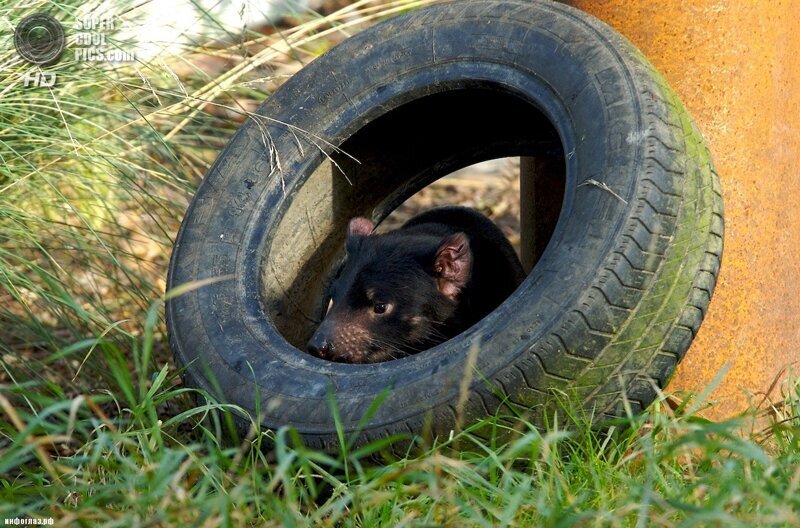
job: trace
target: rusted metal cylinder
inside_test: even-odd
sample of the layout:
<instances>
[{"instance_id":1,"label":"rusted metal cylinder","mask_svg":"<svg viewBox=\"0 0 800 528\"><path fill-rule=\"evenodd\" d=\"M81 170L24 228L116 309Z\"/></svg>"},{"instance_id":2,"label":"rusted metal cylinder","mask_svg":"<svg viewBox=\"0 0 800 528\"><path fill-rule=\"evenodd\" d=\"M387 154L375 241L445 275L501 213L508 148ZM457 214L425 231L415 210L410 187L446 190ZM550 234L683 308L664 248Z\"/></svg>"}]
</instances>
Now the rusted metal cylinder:
<instances>
[{"instance_id":1,"label":"rusted metal cylinder","mask_svg":"<svg viewBox=\"0 0 800 528\"><path fill-rule=\"evenodd\" d=\"M713 0L575 0L568 2L608 23L640 48L680 96L706 138L722 182L725 205L725 245L721 275L707 317L668 389L700 390L709 385L719 372L728 371L710 398L717 404L706 413L713 418L729 416L747 408L748 402L759 403L777 377L793 369L796 376L800 370L800 280L800 168L800 17L796 16L797 3L790 0L762 2Z\"/></svg>"}]
</instances>

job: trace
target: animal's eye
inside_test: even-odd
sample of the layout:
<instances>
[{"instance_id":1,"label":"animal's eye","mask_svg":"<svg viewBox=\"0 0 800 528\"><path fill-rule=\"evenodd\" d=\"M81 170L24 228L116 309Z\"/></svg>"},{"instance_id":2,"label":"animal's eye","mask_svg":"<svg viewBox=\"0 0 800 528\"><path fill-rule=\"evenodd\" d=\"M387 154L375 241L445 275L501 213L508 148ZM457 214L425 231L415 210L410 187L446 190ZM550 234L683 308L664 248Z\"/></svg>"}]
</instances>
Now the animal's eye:
<instances>
[{"instance_id":1,"label":"animal's eye","mask_svg":"<svg viewBox=\"0 0 800 528\"><path fill-rule=\"evenodd\" d=\"M388 306L387 303L375 303L373 309L375 314L384 314L387 310Z\"/></svg>"}]
</instances>

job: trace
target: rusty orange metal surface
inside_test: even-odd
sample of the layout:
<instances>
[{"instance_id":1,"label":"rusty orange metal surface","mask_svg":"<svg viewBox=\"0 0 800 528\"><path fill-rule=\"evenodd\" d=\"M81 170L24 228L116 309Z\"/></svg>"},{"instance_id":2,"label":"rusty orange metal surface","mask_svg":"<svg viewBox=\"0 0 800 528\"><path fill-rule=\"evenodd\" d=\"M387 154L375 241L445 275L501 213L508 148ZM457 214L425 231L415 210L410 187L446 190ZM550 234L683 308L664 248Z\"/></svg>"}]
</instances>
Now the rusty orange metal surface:
<instances>
[{"instance_id":1,"label":"rusty orange metal surface","mask_svg":"<svg viewBox=\"0 0 800 528\"><path fill-rule=\"evenodd\" d=\"M795 365L794 375L800 375L800 226L800 20L797 2L790 0L751 1L623 0L577 0L568 2L606 22L638 46L668 80L698 124L712 152L723 188L726 231L722 270L706 320L668 388L701 391L725 368L728 372L710 398L717 404L706 413L713 418L727 417L746 408L749 401L759 403L775 378Z\"/></svg>"}]
</instances>

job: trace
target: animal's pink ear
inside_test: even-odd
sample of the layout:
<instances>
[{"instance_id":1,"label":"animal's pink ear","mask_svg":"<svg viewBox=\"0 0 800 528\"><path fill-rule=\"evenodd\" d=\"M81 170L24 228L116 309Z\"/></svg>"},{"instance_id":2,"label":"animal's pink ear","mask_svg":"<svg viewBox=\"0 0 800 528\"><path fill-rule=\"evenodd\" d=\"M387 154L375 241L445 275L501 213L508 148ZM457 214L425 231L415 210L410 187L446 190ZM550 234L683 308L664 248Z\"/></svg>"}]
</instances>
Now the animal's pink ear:
<instances>
[{"instance_id":1,"label":"animal's pink ear","mask_svg":"<svg viewBox=\"0 0 800 528\"><path fill-rule=\"evenodd\" d=\"M361 217L357 217L350 220L347 231L347 237L358 236L370 236L375 227L374 224L368 219Z\"/></svg>"},{"instance_id":2,"label":"animal's pink ear","mask_svg":"<svg viewBox=\"0 0 800 528\"><path fill-rule=\"evenodd\" d=\"M467 236L463 233L456 233L445 238L438 249L433 267L437 275L437 281L440 292L451 299L455 299L466 284L470 276L472 265L472 255Z\"/></svg>"}]
</instances>

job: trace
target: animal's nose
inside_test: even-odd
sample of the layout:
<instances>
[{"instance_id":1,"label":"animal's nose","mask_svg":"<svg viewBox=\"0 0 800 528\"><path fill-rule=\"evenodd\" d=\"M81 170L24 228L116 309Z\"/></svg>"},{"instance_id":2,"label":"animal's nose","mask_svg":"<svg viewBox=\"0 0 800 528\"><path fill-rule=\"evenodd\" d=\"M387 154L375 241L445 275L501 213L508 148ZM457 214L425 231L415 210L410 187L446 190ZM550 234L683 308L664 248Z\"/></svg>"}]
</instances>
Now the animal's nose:
<instances>
[{"instance_id":1,"label":"animal's nose","mask_svg":"<svg viewBox=\"0 0 800 528\"><path fill-rule=\"evenodd\" d=\"M329 356L333 352L334 346L324 335L314 335L307 345L310 353L318 357L325 358Z\"/></svg>"}]
</instances>

